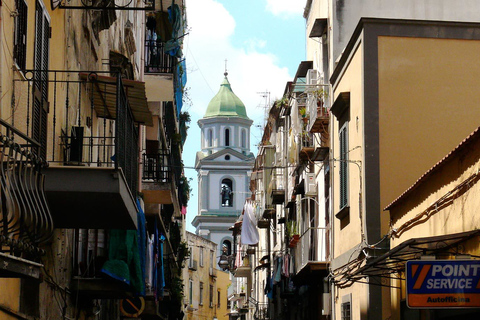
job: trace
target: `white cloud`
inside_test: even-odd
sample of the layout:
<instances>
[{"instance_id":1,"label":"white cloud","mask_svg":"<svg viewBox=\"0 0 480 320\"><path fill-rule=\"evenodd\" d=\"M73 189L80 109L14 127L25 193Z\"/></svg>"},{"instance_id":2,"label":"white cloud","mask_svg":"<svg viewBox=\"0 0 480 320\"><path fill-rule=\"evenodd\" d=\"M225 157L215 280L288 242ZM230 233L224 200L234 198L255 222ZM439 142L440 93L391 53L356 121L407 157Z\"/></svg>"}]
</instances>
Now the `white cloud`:
<instances>
[{"instance_id":1,"label":"white cloud","mask_svg":"<svg viewBox=\"0 0 480 320\"><path fill-rule=\"evenodd\" d=\"M187 5L187 15L189 30L189 35L185 38L184 49L187 66L187 85L192 105L188 110L192 117L192 121L183 153L183 159L187 168L186 175L193 178L193 195L189 203L187 218L188 223L197 213L198 190L195 171L191 168L194 164L196 151L200 151L200 130L197 124L198 119L203 117L208 104L217 92L224 76L225 66L225 59L228 59L228 78L235 93L245 104L248 116L254 121L251 132L251 151L256 152L256 144L260 141L262 132L254 125L263 125L266 99L259 93L269 91L272 103L276 97L282 97L286 83L293 78L288 72L288 68L279 66L277 57L271 53L266 53L266 41L255 36L245 42L243 48L234 47L231 41L235 31L235 21L233 17L221 4L214 0L188 0ZM191 225L187 223L188 231L194 231Z\"/></svg>"},{"instance_id":2,"label":"white cloud","mask_svg":"<svg viewBox=\"0 0 480 320\"><path fill-rule=\"evenodd\" d=\"M186 56L188 77L187 86L191 88L190 93L193 104L189 112L196 115L202 117L209 102L217 92L222 81L225 67L225 59L227 59L228 77L235 94L246 104L248 116L254 120L262 114L263 110L257 106L263 101L257 92L270 91L272 98L282 96L286 82L292 79L286 67L280 67L276 58L273 54L257 52L259 48L265 48L266 40L253 37L246 42L243 48L234 47L230 40L234 34L235 22L231 14L219 3L213 0L192 0L187 3L187 16L190 32L185 45L184 52ZM191 128L197 126L192 124Z\"/></svg>"},{"instance_id":3,"label":"white cloud","mask_svg":"<svg viewBox=\"0 0 480 320\"><path fill-rule=\"evenodd\" d=\"M271 12L275 15L280 16L289 16L294 15L303 14L304 8L305 8L306 0L267 0L266 10Z\"/></svg>"}]
</instances>

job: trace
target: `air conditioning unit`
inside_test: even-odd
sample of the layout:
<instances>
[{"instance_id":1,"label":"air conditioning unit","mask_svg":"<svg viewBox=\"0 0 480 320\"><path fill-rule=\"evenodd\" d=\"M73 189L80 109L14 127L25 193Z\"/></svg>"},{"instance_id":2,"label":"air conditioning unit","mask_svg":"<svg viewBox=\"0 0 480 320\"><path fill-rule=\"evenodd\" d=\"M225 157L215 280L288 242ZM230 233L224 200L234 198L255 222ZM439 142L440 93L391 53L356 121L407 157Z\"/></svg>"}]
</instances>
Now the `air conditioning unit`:
<instances>
[{"instance_id":1,"label":"air conditioning unit","mask_svg":"<svg viewBox=\"0 0 480 320\"><path fill-rule=\"evenodd\" d=\"M305 195L310 196L316 196L317 194L317 186L315 177L315 173L307 173L305 181Z\"/></svg>"}]
</instances>

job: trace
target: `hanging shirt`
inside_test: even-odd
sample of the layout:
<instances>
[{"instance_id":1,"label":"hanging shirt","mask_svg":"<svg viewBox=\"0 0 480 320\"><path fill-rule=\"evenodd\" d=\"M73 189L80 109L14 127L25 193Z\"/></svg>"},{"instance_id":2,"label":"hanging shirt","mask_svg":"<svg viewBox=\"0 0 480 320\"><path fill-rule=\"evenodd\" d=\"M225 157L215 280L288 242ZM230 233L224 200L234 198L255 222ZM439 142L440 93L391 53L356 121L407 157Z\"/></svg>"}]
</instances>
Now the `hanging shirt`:
<instances>
[{"instance_id":1,"label":"hanging shirt","mask_svg":"<svg viewBox=\"0 0 480 320\"><path fill-rule=\"evenodd\" d=\"M257 226L257 222L255 216L254 209L250 201L247 201L244 206L244 216L242 225L241 236L241 243L244 245L254 245L258 244L259 238L258 230L256 226Z\"/></svg>"}]
</instances>

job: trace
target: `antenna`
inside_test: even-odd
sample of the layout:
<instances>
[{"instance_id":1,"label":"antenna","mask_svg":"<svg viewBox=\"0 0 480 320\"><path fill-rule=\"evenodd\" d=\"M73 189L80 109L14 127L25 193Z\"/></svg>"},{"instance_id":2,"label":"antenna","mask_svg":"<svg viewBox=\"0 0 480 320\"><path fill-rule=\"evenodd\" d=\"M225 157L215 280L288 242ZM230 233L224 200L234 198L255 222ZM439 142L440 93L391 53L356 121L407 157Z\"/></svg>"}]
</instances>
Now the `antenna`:
<instances>
[{"instance_id":1,"label":"antenna","mask_svg":"<svg viewBox=\"0 0 480 320\"><path fill-rule=\"evenodd\" d=\"M257 92L257 94L260 94L263 99L264 97L265 101L263 105L258 105L263 108L264 108L264 122L263 126L264 128L268 119L268 114L270 106L270 92L266 90L267 91L261 92Z\"/></svg>"},{"instance_id":2,"label":"antenna","mask_svg":"<svg viewBox=\"0 0 480 320\"><path fill-rule=\"evenodd\" d=\"M225 59L225 70L224 75L226 78L228 74L227 69L227 61L229 60Z\"/></svg>"}]
</instances>

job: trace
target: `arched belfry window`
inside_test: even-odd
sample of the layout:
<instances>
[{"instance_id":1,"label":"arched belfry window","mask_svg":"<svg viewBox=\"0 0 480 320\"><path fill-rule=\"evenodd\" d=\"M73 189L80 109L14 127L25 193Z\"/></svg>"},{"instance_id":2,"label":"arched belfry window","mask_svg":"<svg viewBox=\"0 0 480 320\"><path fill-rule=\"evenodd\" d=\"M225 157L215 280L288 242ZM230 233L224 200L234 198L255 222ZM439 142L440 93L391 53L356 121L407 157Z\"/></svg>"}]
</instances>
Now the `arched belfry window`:
<instances>
[{"instance_id":1,"label":"arched belfry window","mask_svg":"<svg viewBox=\"0 0 480 320\"><path fill-rule=\"evenodd\" d=\"M207 139L208 147L212 147L213 145L213 133L212 129L209 129L207 133Z\"/></svg>"},{"instance_id":2,"label":"arched belfry window","mask_svg":"<svg viewBox=\"0 0 480 320\"><path fill-rule=\"evenodd\" d=\"M230 146L230 130L231 129L227 128L225 130L225 146Z\"/></svg>"},{"instance_id":3,"label":"arched belfry window","mask_svg":"<svg viewBox=\"0 0 480 320\"><path fill-rule=\"evenodd\" d=\"M232 245L230 241L228 240L224 240L222 244L222 253L228 256L232 254Z\"/></svg>"},{"instance_id":4,"label":"arched belfry window","mask_svg":"<svg viewBox=\"0 0 480 320\"><path fill-rule=\"evenodd\" d=\"M243 129L241 132L241 148L246 148L246 130Z\"/></svg>"},{"instance_id":5,"label":"arched belfry window","mask_svg":"<svg viewBox=\"0 0 480 320\"><path fill-rule=\"evenodd\" d=\"M222 180L221 189L221 206L224 207L233 207L233 184L231 180L229 179L224 179Z\"/></svg>"}]
</instances>

